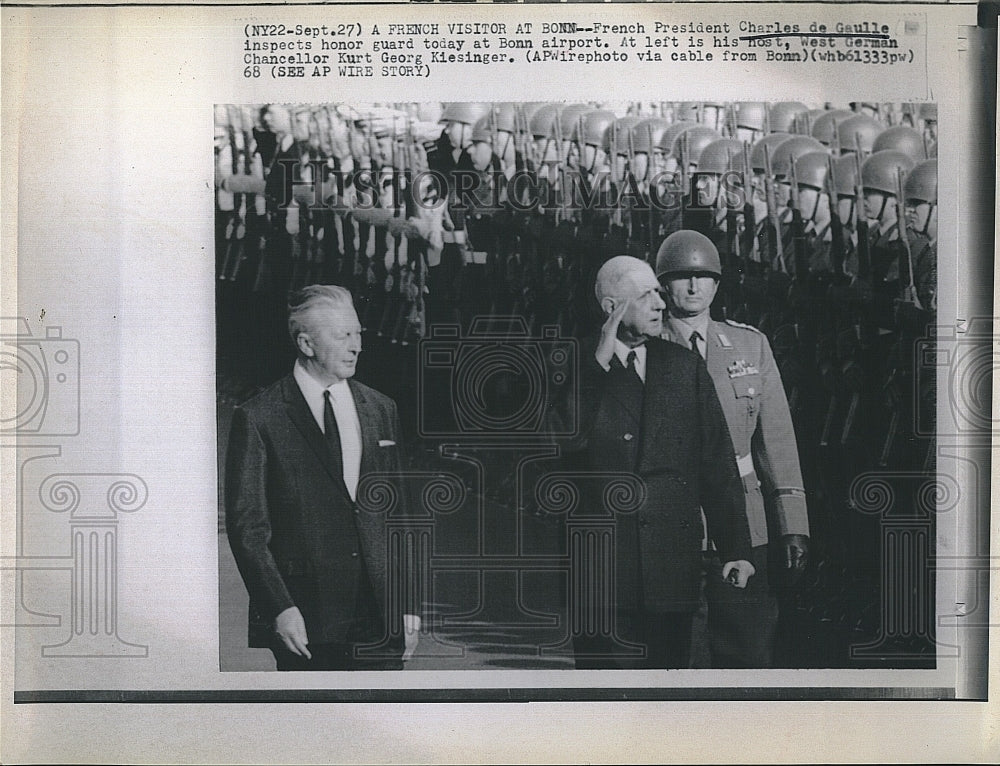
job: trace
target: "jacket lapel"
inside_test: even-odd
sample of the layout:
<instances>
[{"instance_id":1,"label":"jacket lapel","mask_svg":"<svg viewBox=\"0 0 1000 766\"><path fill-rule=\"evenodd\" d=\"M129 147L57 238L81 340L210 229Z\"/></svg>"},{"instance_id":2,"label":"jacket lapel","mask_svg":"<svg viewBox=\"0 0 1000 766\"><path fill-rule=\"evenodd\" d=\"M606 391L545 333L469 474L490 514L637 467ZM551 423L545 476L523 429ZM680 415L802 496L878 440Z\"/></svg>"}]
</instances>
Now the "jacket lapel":
<instances>
[{"instance_id":1,"label":"jacket lapel","mask_svg":"<svg viewBox=\"0 0 1000 766\"><path fill-rule=\"evenodd\" d=\"M333 470L332 457L325 436L316 422L302 393L293 376L289 375L283 380L284 396L288 416L300 431L304 439L313 451L326 472L342 492L349 497L343 475Z\"/></svg>"},{"instance_id":2,"label":"jacket lapel","mask_svg":"<svg viewBox=\"0 0 1000 766\"><path fill-rule=\"evenodd\" d=\"M636 406L636 401L626 394L631 381L627 381L625 375L631 375L623 365L615 353L610 363L610 374L612 378L608 381L607 394L618 402L635 419L640 419L642 414ZM647 371L647 380L649 379ZM645 400L645 391L643 396Z\"/></svg>"},{"instance_id":3,"label":"jacket lapel","mask_svg":"<svg viewBox=\"0 0 1000 766\"><path fill-rule=\"evenodd\" d=\"M670 416L669 409L672 405L669 389L673 379L663 351L666 341L651 340L647 342L646 367L646 383L644 391L642 421L643 425L639 465L641 471L647 457L656 453L650 448L655 444L666 419Z\"/></svg>"}]
</instances>

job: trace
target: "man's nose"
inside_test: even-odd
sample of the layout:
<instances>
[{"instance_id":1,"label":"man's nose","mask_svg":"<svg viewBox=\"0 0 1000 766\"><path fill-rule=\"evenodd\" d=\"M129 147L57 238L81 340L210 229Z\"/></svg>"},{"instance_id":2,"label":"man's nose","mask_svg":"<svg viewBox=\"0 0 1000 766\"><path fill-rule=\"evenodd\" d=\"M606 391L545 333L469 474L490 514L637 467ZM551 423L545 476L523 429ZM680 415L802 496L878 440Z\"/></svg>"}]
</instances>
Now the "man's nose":
<instances>
[{"instance_id":1,"label":"man's nose","mask_svg":"<svg viewBox=\"0 0 1000 766\"><path fill-rule=\"evenodd\" d=\"M666 308L666 304L663 298L659 292L654 292L654 310L659 310L661 311Z\"/></svg>"}]
</instances>

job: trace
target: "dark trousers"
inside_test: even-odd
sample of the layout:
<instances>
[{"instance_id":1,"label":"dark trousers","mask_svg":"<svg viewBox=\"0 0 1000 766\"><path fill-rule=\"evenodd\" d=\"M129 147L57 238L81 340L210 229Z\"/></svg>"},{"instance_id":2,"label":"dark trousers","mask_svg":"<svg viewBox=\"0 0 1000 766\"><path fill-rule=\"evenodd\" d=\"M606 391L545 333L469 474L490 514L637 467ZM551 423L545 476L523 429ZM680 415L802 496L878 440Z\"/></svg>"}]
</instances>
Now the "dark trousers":
<instances>
[{"instance_id":1,"label":"dark trousers","mask_svg":"<svg viewBox=\"0 0 1000 766\"><path fill-rule=\"evenodd\" d=\"M754 547L752 562L756 570L745 589L738 589L724 582L721 576L722 562L716 557L706 558L705 579L705 594L708 606L707 625L712 668L770 668L773 663L773 648L778 616L778 605L768 579L768 545Z\"/></svg>"},{"instance_id":2,"label":"dark trousers","mask_svg":"<svg viewBox=\"0 0 1000 766\"><path fill-rule=\"evenodd\" d=\"M403 636L389 636L368 577L363 570L357 593L354 613L344 641L331 643L308 643L311 659L289 651L277 636L270 648L275 658L277 670L282 671L396 670L402 669Z\"/></svg>"},{"instance_id":3,"label":"dark trousers","mask_svg":"<svg viewBox=\"0 0 1000 766\"><path fill-rule=\"evenodd\" d=\"M618 614L616 636L599 636L578 635L573 638L576 669L663 669L686 668L689 662L693 611L653 613L640 610L624 610Z\"/></svg>"}]
</instances>

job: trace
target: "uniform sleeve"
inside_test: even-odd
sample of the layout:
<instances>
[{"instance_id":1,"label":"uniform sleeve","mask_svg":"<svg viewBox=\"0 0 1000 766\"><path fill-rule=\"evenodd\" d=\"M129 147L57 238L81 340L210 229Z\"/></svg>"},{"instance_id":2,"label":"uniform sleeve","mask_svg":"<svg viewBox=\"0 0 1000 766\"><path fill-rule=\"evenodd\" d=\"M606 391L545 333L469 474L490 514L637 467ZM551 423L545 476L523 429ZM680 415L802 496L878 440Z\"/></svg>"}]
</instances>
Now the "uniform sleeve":
<instances>
[{"instance_id":1,"label":"uniform sleeve","mask_svg":"<svg viewBox=\"0 0 1000 766\"><path fill-rule=\"evenodd\" d=\"M225 479L225 511L227 535L238 567L251 599L263 619L270 621L294 603L281 577L270 549L271 525L266 486L267 466L266 447L258 430L245 410L239 407L234 411L227 452Z\"/></svg>"},{"instance_id":2,"label":"uniform sleeve","mask_svg":"<svg viewBox=\"0 0 1000 766\"><path fill-rule=\"evenodd\" d=\"M701 492L700 501L709 527L708 532L724 561L751 560L752 550L743 487L739 474L730 434L716 390L703 359L696 360L696 386L701 428L700 482Z\"/></svg>"},{"instance_id":3,"label":"uniform sleeve","mask_svg":"<svg viewBox=\"0 0 1000 766\"><path fill-rule=\"evenodd\" d=\"M765 499L765 505L779 535L792 534L809 535L808 518L795 434L782 381L766 336L760 335L761 349L759 366L762 382L762 387L757 425L752 437L751 447Z\"/></svg>"}]
</instances>

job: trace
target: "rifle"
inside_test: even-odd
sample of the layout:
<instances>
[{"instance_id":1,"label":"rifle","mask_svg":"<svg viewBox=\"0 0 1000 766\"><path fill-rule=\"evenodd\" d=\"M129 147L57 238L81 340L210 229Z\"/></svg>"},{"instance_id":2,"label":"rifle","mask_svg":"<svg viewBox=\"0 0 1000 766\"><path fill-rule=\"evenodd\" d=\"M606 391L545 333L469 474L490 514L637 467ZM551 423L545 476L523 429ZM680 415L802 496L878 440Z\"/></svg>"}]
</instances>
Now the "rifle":
<instances>
[{"instance_id":1,"label":"rifle","mask_svg":"<svg viewBox=\"0 0 1000 766\"><path fill-rule=\"evenodd\" d=\"M787 273L782 236L781 226L774 189L769 147L765 144L763 148L764 152L764 168L765 174L764 178L766 199L768 211L768 218L774 230L774 238L777 263L780 271Z\"/></svg>"},{"instance_id":2,"label":"rifle","mask_svg":"<svg viewBox=\"0 0 1000 766\"><path fill-rule=\"evenodd\" d=\"M903 300L912 304L919 309L923 308L916 291L914 280L912 251L905 219L905 204L903 176L904 172L901 167L897 167L897 226L905 254L905 261L900 264L900 276L904 286L903 293Z\"/></svg>"},{"instance_id":3,"label":"rifle","mask_svg":"<svg viewBox=\"0 0 1000 766\"><path fill-rule=\"evenodd\" d=\"M859 150L855 154L856 175L854 211L853 211L858 242L858 276L867 280L870 276L871 263L870 254L869 225L866 216L862 214L864 202L863 182L861 172L861 154Z\"/></svg>"},{"instance_id":4,"label":"rifle","mask_svg":"<svg viewBox=\"0 0 1000 766\"><path fill-rule=\"evenodd\" d=\"M755 212L753 202L754 191L753 184L753 170L750 158L750 149L749 142L744 142L743 157L744 218L744 240L743 247L744 257L758 263L760 262L759 244L757 238Z\"/></svg>"},{"instance_id":5,"label":"rifle","mask_svg":"<svg viewBox=\"0 0 1000 766\"><path fill-rule=\"evenodd\" d=\"M401 267L400 252L404 239L402 235L393 231L393 225L387 227L386 239L387 245L393 248L393 262L383 282L385 295L382 316L377 333L379 337L392 333L392 318L396 314L401 294ZM391 174L390 189L393 220L401 218L400 201L400 180L397 164L397 144L398 140L396 114L393 115L392 142L390 152Z\"/></svg>"},{"instance_id":6,"label":"rifle","mask_svg":"<svg viewBox=\"0 0 1000 766\"><path fill-rule=\"evenodd\" d=\"M232 214L226 228L226 238L227 242L224 261L219 276L220 280L236 281L241 264L246 258L245 242L247 207L247 195L242 193L231 194ZM234 176L242 173L243 169L248 165L245 138L243 131L242 116L237 108L226 106L228 120L232 157L232 172ZM222 190L220 190L220 203L222 200Z\"/></svg>"},{"instance_id":7,"label":"rifle","mask_svg":"<svg viewBox=\"0 0 1000 766\"><path fill-rule=\"evenodd\" d=\"M839 217L837 187L835 175L835 163L832 155L827 157L828 165L828 170L826 182L830 215L831 239L831 263L835 274L843 274L845 259L845 247L843 225Z\"/></svg>"},{"instance_id":8,"label":"rifle","mask_svg":"<svg viewBox=\"0 0 1000 766\"><path fill-rule=\"evenodd\" d=\"M796 159L793 153L790 157L789 179L791 186L790 196L792 217L791 223L793 252L793 261L795 268L795 279L804 281L808 273L808 258L805 228L800 207L796 168Z\"/></svg>"}]
</instances>

